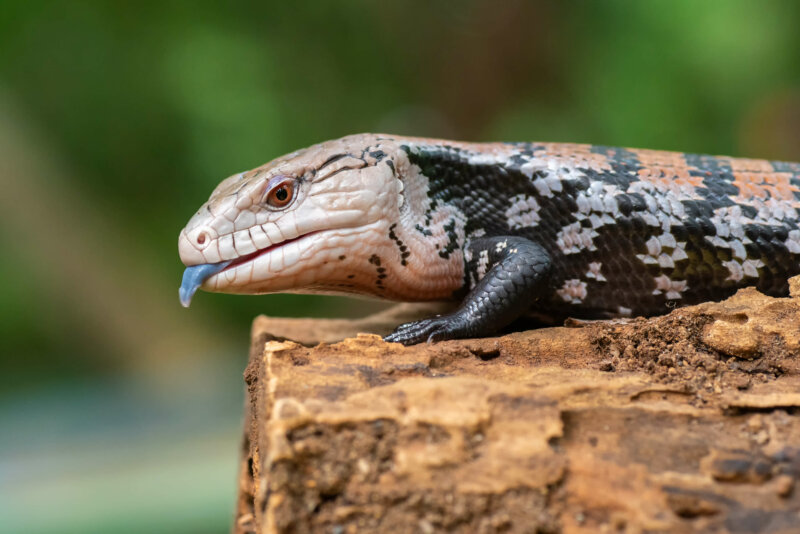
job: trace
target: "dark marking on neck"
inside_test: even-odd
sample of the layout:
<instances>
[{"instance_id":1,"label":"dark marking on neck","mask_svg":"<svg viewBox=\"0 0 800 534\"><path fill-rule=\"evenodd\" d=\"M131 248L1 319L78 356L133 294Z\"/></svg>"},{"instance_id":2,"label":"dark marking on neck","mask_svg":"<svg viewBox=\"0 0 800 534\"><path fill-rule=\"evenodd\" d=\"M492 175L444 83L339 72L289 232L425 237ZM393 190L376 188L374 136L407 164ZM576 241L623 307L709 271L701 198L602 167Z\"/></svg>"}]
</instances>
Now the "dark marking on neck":
<instances>
[{"instance_id":1,"label":"dark marking on neck","mask_svg":"<svg viewBox=\"0 0 800 534\"><path fill-rule=\"evenodd\" d=\"M448 242L443 249L438 251L439 256L445 259L448 259L453 251L459 248L458 236L455 230L456 223L455 219L451 219L448 223L443 226L448 238Z\"/></svg>"},{"instance_id":2,"label":"dark marking on neck","mask_svg":"<svg viewBox=\"0 0 800 534\"><path fill-rule=\"evenodd\" d=\"M401 261L401 266L407 266L407 258L411 255L407 247L401 239L399 238L395 232L395 228L397 227L397 223L395 223L390 226L389 231L389 236L391 240L395 242L398 247L400 251Z\"/></svg>"},{"instance_id":3,"label":"dark marking on neck","mask_svg":"<svg viewBox=\"0 0 800 534\"><path fill-rule=\"evenodd\" d=\"M368 260L370 264L376 266L377 276L375 283L377 288L381 290L385 290L385 288L383 280L387 277L386 272L386 268L381 266L381 258L374 254Z\"/></svg>"}]
</instances>

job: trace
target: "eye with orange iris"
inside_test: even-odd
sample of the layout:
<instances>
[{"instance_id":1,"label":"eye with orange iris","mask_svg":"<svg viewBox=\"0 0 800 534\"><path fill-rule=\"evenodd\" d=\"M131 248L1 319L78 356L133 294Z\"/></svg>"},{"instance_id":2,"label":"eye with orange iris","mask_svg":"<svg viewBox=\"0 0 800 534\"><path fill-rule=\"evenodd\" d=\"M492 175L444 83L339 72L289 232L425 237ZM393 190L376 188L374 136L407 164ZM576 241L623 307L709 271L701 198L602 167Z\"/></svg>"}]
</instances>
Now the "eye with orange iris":
<instances>
[{"instance_id":1,"label":"eye with orange iris","mask_svg":"<svg viewBox=\"0 0 800 534\"><path fill-rule=\"evenodd\" d=\"M285 177L281 177L282 179L278 180L272 179L269 184L265 200L268 205L274 208L284 208L288 206L294 198L295 192L295 185L294 180Z\"/></svg>"}]
</instances>

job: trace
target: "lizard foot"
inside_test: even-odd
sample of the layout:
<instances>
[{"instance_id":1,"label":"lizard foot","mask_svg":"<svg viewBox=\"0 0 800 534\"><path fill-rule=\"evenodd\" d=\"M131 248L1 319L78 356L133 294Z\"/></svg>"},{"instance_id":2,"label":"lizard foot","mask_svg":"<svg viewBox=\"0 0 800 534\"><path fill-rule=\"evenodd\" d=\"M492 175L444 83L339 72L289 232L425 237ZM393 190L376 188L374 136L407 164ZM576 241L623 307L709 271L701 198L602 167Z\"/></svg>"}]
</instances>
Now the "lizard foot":
<instances>
[{"instance_id":1,"label":"lizard foot","mask_svg":"<svg viewBox=\"0 0 800 534\"><path fill-rule=\"evenodd\" d=\"M463 320L456 314L447 314L412 322L406 323L399 326L390 334L384 338L385 341L400 343L407 346L425 341L430 342L465 337L469 334L468 333Z\"/></svg>"}]
</instances>

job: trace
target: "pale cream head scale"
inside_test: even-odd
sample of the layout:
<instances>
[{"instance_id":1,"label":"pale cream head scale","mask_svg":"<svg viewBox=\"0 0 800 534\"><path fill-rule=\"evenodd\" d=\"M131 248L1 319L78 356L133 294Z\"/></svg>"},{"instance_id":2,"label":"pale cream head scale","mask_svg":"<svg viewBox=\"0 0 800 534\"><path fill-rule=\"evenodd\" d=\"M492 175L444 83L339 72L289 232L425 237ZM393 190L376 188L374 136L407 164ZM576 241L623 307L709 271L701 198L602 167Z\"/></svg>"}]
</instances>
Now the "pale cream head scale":
<instances>
[{"instance_id":1,"label":"pale cream head scale","mask_svg":"<svg viewBox=\"0 0 800 534\"><path fill-rule=\"evenodd\" d=\"M181 301L187 307L196 288L233 293L265 293L290 291L313 293L372 293L371 288L356 266L369 264L369 242L376 245L385 240L386 213L397 213L401 184L391 164L386 164L388 153L379 158L369 154L369 148L379 142L376 135L356 135L320 144L289 154L257 168L225 179L212 193L209 199L190 220L179 236L179 252L182 262L187 266L181 291ZM361 262L353 262L353 255L365 255ZM384 152L390 143L382 142Z\"/></svg>"}]
</instances>

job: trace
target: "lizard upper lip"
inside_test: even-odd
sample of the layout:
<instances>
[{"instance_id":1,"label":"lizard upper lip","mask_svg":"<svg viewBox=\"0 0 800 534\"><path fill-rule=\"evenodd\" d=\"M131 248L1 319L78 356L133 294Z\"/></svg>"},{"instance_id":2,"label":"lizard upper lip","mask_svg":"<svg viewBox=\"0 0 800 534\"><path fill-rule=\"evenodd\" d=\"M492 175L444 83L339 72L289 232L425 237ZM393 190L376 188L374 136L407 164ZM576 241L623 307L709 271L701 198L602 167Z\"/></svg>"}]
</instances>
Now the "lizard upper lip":
<instances>
[{"instance_id":1,"label":"lizard upper lip","mask_svg":"<svg viewBox=\"0 0 800 534\"><path fill-rule=\"evenodd\" d=\"M257 257L272 251L276 249L317 233L320 231L313 231L284 241L276 243L262 249L257 250L251 253L236 258L230 261L230 262L221 272L225 271L252 260Z\"/></svg>"}]
</instances>

